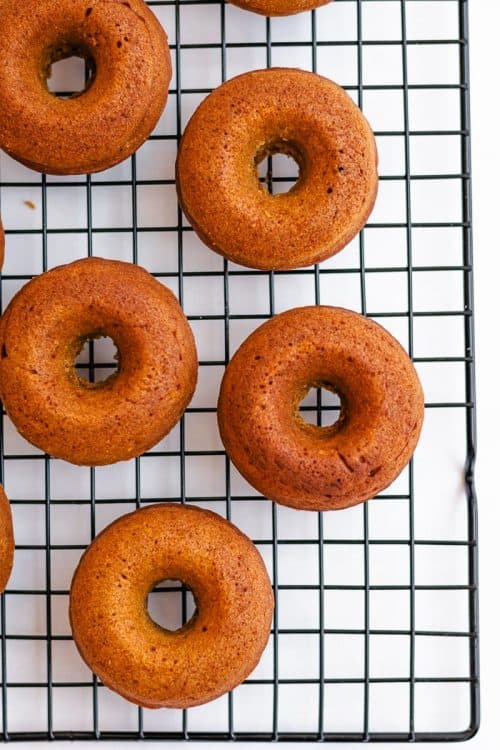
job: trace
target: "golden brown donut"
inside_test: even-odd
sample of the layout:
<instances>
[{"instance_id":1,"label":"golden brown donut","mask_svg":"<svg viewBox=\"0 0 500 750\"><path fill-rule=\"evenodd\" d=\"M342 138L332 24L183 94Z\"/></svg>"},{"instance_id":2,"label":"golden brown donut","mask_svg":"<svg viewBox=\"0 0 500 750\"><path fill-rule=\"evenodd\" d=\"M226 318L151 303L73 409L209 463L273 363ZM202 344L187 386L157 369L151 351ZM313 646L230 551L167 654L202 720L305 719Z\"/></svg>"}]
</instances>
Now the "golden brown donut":
<instances>
[{"instance_id":1,"label":"golden brown donut","mask_svg":"<svg viewBox=\"0 0 500 750\"><path fill-rule=\"evenodd\" d=\"M333 0L228 0L233 4L243 9L267 16L284 16L291 15L314 9L325 5Z\"/></svg>"},{"instance_id":2,"label":"golden brown donut","mask_svg":"<svg viewBox=\"0 0 500 750\"><path fill-rule=\"evenodd\" d=\"M158 21L143 0L0 0L0 147L17 160L36 170L56 174L75 174L97 172L124 160L144 142L155 126L165 106L171 74L170 54L167 37ZM94 74L85 92L68 99L58 98L48 90L47 81L53 63L72 56L83 57Z\"/></svg>"},{"instance_id":3,"label":"golden brown donut","mask_svg":"<svg viewBox=\"0 0 500 750\"><path fill-rule=\"evenodd\" d=\"M12 515L10 504L2 486L0 484L0 594L4 591L7 585L12 570L14 557L14 541Z\"/></svg>"},{"instance_id":4,"label":"golden brown donut","mask_svg":"<svg viewBox=\"0 0 500 750\"><path fill-rule=\"evenodd\" d=\"M149 449L165 436L179 420L193 394L197 377L197 357L193 334L174 295L145 270L132 264L96 258L86 258L44 273L24 286L12 300L0 321L0 392L6 410L21 435L47 453L75 464L97 466L130 459ZM118 349L118 372L103 382L92 383L79 377L74 365L76 357L87 339L110 336Z\"/></svg>"},{"instance_id":5,"label":"golden brown donut","mask_svg":"<svg viewBox=\"0 0 500 750\"><path fill-rule=\"evenodd\" d=\"M82 558L73 579L70 596L70 619L74 639L83 659L104 684L133 703L150 708L185 708L199 705L215 699L239 685L255 668L268 641L273 613L273 595L268 575L260 554L250 540L229 522L214 513L194 507L164 504L151 506L122 517L106 528L92 543ZM185 626L176 631L166 630L151 620L147 610L147 596L157 583L168 579L182 581L192 590L198 610Z\"/></svg>"},{"instance_id":6,"label":"golden brown donut","mask_svg":"<svg viewBox=\"0 0 500 750\"><path fill-rule=\"evenodd\" d=\"M378 187L376 145L370 126L359 109L344 90L329 80L315 74L295 69L276 68L247 73L224 83L203 101L189 122L181 142L177 163L177 188L183 209L198 235L210 248L239 264L266 270L299 268L318 262L340 251L364 226L374 205ZM257 166L264 158L279 152L295 157L300 169L299 179L288 193L273 196L258 181Z\"/></svg>"},{"instance_id":7,"label":"golden brown donut","mask_svg":"<svg viewBox=\"0 0 500 750\"><path fill-rule=\"evenodd\" d=\"M5 234L3 228L2 222L0 217L0 271L3 267L5 255Z\"/></svg>"},{"instance_id":8,"label":"golden brown donut","mask_svg":"<svg viewBox=\"0 0 500 750\"><path fill-rule=\"evenodd\" d=\"M218 408L220 433L228 454L242 475L257 489L271 500L296 508L310 510L335 510L352 506L375 496L396 478L411 458L420 434L424 412L423 392L413 364L399 343L381 326L351 311L332 307L318 306L293 309L277 316L257 329L243 344L229 364L222 383ZM298 406L310 389L322 387L338 394L341 399L341 415L336 425L322 428L308 424L300 417Z\"/></svg>"}]
</instances>

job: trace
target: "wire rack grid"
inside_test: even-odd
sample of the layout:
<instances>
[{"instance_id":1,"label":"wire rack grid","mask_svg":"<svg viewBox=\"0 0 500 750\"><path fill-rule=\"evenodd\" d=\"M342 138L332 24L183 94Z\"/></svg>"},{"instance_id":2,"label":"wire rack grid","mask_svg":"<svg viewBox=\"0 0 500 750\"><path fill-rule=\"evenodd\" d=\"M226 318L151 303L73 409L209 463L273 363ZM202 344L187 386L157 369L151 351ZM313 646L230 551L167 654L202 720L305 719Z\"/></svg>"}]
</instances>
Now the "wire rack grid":
<instances>
[{"instance_id":1,"label":"wire rack grid","mask_svg":"<svg viewBox=\"0 0 500 750\"><path fill-rule=\"evenodd\" d=\"M0 604L1 723L3 740L84 739L170 739L368 741L436 741L468 739L479 723L476 501L473 480L475 438L467 0L339 0L318 10L288 19L265 19L219 2L157 0L149 3L169 32L175 73L166 113L148 142L131 160L101 175L68 178L40 176L0 155L0 198L7 238L7 255L1 283L3 309L19 287L36 274L77 257L94 254L141 263L178 294L195 332L200 356L200 381L195 399L175 431L149 454L121 466L83 470L50 458L23 441L3 412L1 454L2 479L13 504L17 544L14 573ZM345 305L379 321L401 340L418 368L426 393L426 426L414 460L393 486L369 504L336 514L308 514L277 507L258 495L231 466L217 435L215 407L220 379L232 353L251 330L280 310L311 302ZM186 711L149 711L135 708L106 689L83 665L72 643L67 616L68 587L75 565L89 541L114 518L149 502L179 501L209 507L230 519L253 538L265 558L273 583L277 609L270 641L260 666L241 688L208 706ZM192 111L214 86L245 69L288 64L320 72L340 82L366 112L377 134L382 164L379 203L365 229L341 255L316 267L288 273L258 273L224 261L201 245L182 215L175 196L174 167L177 142ZM163 625L175 628L190 615L194 603L182 586L168 581L150 595L150 612ZM92 380L113 370L111 343L91 342L77 363ZM339 406L329 393L311 392L303 404L304 416L321 424L334 419ZM286 190L294 180L290 162L274 156L263 174L270 190ZM53 89L75 90L79 71L54 67Z\"/></svg>"}]
</instances>

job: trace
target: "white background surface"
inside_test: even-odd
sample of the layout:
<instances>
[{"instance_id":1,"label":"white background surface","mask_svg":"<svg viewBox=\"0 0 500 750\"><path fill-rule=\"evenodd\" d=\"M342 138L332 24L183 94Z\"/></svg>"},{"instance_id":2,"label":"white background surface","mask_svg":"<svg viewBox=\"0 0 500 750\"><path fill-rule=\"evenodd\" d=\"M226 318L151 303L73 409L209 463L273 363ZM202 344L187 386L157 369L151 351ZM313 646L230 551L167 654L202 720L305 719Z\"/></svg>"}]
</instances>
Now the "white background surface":
<instances>
[{"instance_id":1,"label":"white background surface","mask_svg":"<svg viewBox=\"0 0 500 750\"><path fill-rule=\"evenodd\" d=\"M477 471L477 481L480 506L482 679L483 722L481 732L468 746L484 750L498 746L498 734L495 738L500 692L496 675L500 674L500 648L497 642L497 625L496 618L498 595L497 579L499 564L497 535L500 519L497 491L496 469L498 462L499 441L497 427L500 416L500 406L497 398L498 366L498 329L493 305L498 304L498 282L500 267L497 234L497 217L499 213L498 180L500 161L497 144L498 116L497 85L498 67L498 30L500 26L500 10L497 3L471 0L472 101L474 158L473 164L474 182L476 296L476 324L478 369L479 457ZM90 743L68 743L68 747L83 746ZM110 747L119 747L124 743L106 743ZM171 743L170 747L176 748L178 743Z\"/></svg>"}]
</instances>

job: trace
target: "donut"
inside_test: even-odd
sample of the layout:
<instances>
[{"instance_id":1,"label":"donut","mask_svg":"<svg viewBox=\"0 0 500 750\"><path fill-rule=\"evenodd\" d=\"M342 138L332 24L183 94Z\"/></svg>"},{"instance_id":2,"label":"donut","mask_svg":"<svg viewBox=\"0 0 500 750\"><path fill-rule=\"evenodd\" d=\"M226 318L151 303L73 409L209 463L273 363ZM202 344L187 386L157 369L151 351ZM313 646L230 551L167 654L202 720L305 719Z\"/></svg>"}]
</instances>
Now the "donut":
<instances>
[{"instance_id":1,"label":"donut","mask_svg":"<svg viewBox=\"0 0 500 750\"><path fill-rule=\"evenodd\" d=\"M44 273L24 286L11 301L0 321L0 393L7 413L18 430L27 440L47 453L77 465L96 466L127 460L143 453L164 437L180 419L193 394L197 377L197 355L192 332L174 295L145 270L133 264L96 258L86 258ZM109 335L117 347L118 371L103 382L93 383L78 376L74 363L86 340Z\"/></svg>"},{"instance_id":2,"label":"donut","mask_svg":"<svg viewBox=\"0 0 500 750\"><path fill-rule=\"evenodd\" d=\"M6 587L13 567L14 551L14 541L12 515L10 504L2 486L0 484L0 593L3 593Z\"/></svg>"},{"instance_id":3,"label":"donut","mask_svg":"<svg viewBox=\"0 0 500 750\"><path fill-rule=\"evenodd\" d=\"M24 0L1 0L0 5L0 112L0 147L14 158L35 170L58 175L90 173L106 169L124 160L145 141L155 126L165 106L172 71L167 37L157 19L142 0ZM53 63L74 56L84 59L92 75L85 91L68 99L58 98L49 91L47 84Z\"/></svg>"},{"instance_id":4,"label":"donut","mask_svg":"<svg viewBox=\"0 0 500 750\"><path fill-rule=\"evenodd\" d=\"M1 219L0 217L0 271L3 267L3 266L5 255L5 236Z\"/></svg>"},{"instance_id":5,"label":"donut","mask_svg":"<svg viewBox=\"0 0 500 750\"><path fill-rule=\"evenodd\" d=\"M255 489L277 503L304 510L336 510L355 505L373 497L392 483L409 461L417 444L423 420L424 404L422 389L413 365L403 348L384 328L354 312L336 307L318 306L293 309L279 315L262 325L246 340L230 362L222 382L218 407L220 433L227 452L236 467ZM332 426L320 427L306 423L299 414L299 405L310 389L320 387L337 394L341 401L340 419Z\"/></svg>"},{"instance_id":6,"label":"donut","mask_svg":"<svg viewBox=\"0 0 500 750\"><path fill-rule=\"evenodd\" d=\"M232 79L218 88L201 103L188 124L181 142L177 162L177 183L179 198L185 214L204 243L228 259L245 266L265 270L298 268L319 262L343 249L365 224L373 207L377 192L377 151L373 134L364 116L345 91L334 83L316 74L295 69L276 68L251 72ZM262 160L276 153L284 153L296 160L301 174L289 193L272 196L258 181L257 166Z\"/></svg>"},{"instance_id":7,"label":"donut","mask_svg":"<svg viewBox=\"0 0 500 750\"><path fill-rule=\"evenodd\" d=\"M273 613L273 595L268 575L260 554L250 540L233 525L214 513L192 506L163 504L148 507L123 516L106 528L93 542L82 557L73 579L70 594L70 620L74 640L84 661L105 685L133 703L149 708L187 708L211 701L238 686L255 668L268 641ZM168 579L182 581L192 591L197 607L195 615L178 631L169 631L156 624L147 613L147 596L156 584Z\"/></svg>"},{"instance_id":8,"label":"donut","mask_svg":"<svg viewBox=\"0 0 500 750\"><path fill-rule=\"evenodd\" d=\"M284 16L291 15L314 9L325 5L333 0L230 0L231 3L243 9L267 16Z\"/></svg>"}]
</instances>

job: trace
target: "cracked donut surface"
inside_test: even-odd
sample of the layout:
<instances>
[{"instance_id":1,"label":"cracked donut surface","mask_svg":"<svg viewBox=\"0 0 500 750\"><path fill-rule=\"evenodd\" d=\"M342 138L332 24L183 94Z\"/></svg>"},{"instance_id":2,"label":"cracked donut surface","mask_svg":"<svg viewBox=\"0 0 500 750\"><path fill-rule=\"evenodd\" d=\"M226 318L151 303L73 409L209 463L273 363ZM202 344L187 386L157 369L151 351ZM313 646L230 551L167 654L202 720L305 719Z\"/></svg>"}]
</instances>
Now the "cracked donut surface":
<instances>
[{"instance_id":1,"label":"cracked donut surface","mask_svg":"<svg viewBox=\"0 0 500 750\"><path fill-rule=\"evenodd\" d=\"M156 17L142 0L12 0L1 0L0 5L0 55L2 62L0 69L0 147L17 160L36 170L53 174L80 174L101 171L126 159L145 141L155 126L166 104L172 71L167 37ZM52 64L74 55L85 60L90 78L84 91L69 98L60 98L50 92L47 83Z\"/></svg>"},{"instance_id":2,"label":"cracked donut surface","mask_svg":"<svg viewBox=\"0 0 500 750\"><path fill-rule=\"evenodd\" d=\"M192 397L196 383L198 363L193 334L175 296L148 272L133 264L96 258L87 258L51 270L34 279L21 289L10 303L0 321L0 391L6 411L21 434L29 441L50 455L81 465L97 466L130 459L144 453L163 438L179 420ZM118 369L106 381L93 383L79 376L74 362L87 339L109 336L117 347Z\"/></svg>"},{"instance_id":3,"label":"cracked donut surface","mask_svg":"<svg viewBox=\"0 0 500 750\"><path fill-rule=\"evenodd\" d=\"M351 506L372 498L392 483L410 460L419 439L424 413L423 392L415 369L405 350L384 328L356 313L340 308L317 306L294 309L281 314L262 325L244 342L231 361L224 376L219 399L218 416L222 440L233 463L250 484L271 500L294 508L312 510L335 510ZM306 423L299 413L299 405L311 388L322 388L337 393L341 401L340 417L334 425L320 427Z\"/></svg>"},{"instance_id":4,"label":"cracked donut surface","mask_svg":"<svg viewBox=\"0 0 500 750\"><path fill-rule=\"evenodd\" d=\"M73 579L70 598L70 617L73 637L83 659L104 684L130 701L148 708L185 708L199 705L217 698L240 684L256 666L269 638L274 606L272 589L264 563L255 545L233 525L215 513L193 506L164 503L148 507L119 518L94 540L82 558ZM166 580L182 582L192 591L197 609L192 618L177 631L166 630L152 620L147 609L147 596L155 585Z\"/></svg>"},{"instance_id":5,"label":"cracked donut surface","mask_svg":"<svg viewBox=\"0 0 500 750\"><path fill-rule=\"evenodd\" d=\"M177 189L183 210L204 243L228 259L245 266L266 270L300 268L319 262L342 250L365 224L373 208L378 189L377 150L372 130L361 111L342 88L324 77L298 69L274 68L247 73L230 80L211 93L199 106L187 126L181 142L177 162ZM296 159L300 175L288 193L272 195L258 179L259 162L277 153L284 153Z\"/></svg>"}]
</instances>

